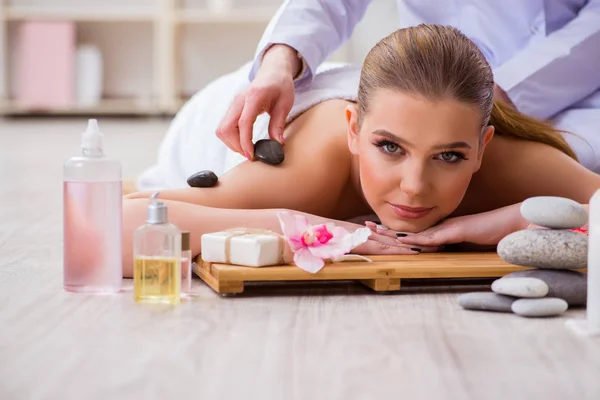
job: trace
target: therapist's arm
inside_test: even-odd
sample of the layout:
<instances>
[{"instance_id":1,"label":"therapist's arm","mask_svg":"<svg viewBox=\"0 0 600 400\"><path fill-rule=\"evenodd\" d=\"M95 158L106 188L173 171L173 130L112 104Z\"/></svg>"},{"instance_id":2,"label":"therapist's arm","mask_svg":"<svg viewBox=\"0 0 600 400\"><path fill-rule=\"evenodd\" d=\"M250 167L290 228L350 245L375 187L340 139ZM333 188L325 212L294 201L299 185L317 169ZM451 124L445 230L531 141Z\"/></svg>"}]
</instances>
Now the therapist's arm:
<instances>
[{"instance_id":1,"label":"therapist's arm","mask_svg":"<svg viewBox=\"0 0 600 400\"><path fill-rule=\"evenodd\" d=\"M253 80L262 64L264 54L275 44L284 44L297 51L304 61L299 78L310 78L317 67L344 43L349 39L358 23L363 17L372 0L286 0L270 22L263 35L258 46L249 78ZM289 59L278 59L277 62L293 62Z\"/></svg>"},{"instance_id":2,"label":"therapist's arm","mask_svg":"<svg viewBox=\"0 0 600 400\"><path fill-rule=\"evenodd\" d=\"M280 8L270 23L262 38L249 76L251 83L248 88L236 96L215 132L218 138L233 151L240 153L250 160L254 160L253 125L259 115L265 112L270 115L268 132L271 139L277 140L283 144L283 134L286 118L291 110L294 102L294 80L310 79L319 64L323 61L351 36L355 26L362 18L370 0L287 0Z\"/></svg>"},{"instance_id":3,"label":"therapist's arm","mask_svg":"<svg viewBox=\"0 0 600 400\"><path fill-rule=\"evenodd\" d=\"M562 28L542 39L531 44L505 63L493 70L495 81L508 95L519 111L538 118L547 119L578 101L586 97L600 88L600 0L591 0L580 11L577 17Z\"/></svg>"}]
</instances>

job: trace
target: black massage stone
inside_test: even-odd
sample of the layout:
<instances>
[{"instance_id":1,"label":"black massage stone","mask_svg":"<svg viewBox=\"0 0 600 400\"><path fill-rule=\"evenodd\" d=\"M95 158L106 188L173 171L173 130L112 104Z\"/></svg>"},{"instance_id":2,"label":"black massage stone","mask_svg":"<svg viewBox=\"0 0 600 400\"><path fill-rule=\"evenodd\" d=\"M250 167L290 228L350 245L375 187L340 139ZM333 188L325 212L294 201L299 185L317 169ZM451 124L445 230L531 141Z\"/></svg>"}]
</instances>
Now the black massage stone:
<instances>
[{"instance_id":1,"label":"black massage stone","mask_svg":"<svg viewBox=\"0 0 600 400\"><path fill-rule=\"evenodd\" d=\"M276 165L281 164L284 160L284 153L282 145L278 142L274 140L268 139L263 139L256 142L254 149L255 157L259 160L267 164L272 165Z\"/></svg>"},{"instance_id":2,"label":"black massage stone","mask_svg":"<svg viewBox=\"0 0 600 400\"><path fill-rule=\"evenodd\" d=\"M218 181L218 176L213 172L208 170L204 170L191 175L187 180L187 182L190 187L212 187L216 185Z\"/></svg>"}]
</instances>

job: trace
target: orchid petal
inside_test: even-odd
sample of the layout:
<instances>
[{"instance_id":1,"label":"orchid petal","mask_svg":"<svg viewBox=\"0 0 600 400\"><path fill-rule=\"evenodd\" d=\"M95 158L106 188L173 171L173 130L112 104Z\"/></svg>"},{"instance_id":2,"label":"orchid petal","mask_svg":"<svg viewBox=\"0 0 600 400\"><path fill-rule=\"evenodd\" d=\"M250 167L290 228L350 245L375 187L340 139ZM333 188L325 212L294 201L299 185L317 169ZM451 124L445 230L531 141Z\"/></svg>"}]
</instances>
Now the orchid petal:
<instances>
[{"instance_id":1,"label":"orchid petal","mask_svg":"<svg viewBox=\"0 0 600 400\"><path fill-rule=\"evenodd\" d=\"M358 261L373 262L371 259L361 255L353 254L347 254L332 260L334 262L351 262Z\"/></svg>"},{"instance_id":2,"label":"orchid petal","mask_svg":"<svg viewBox=\"0 0 600 400\"><path fill-rule=\"evenodd\" d=\"M287 238L298 238L302 236L308 225L306 219L302 222L301 216L297 216L287 212L278 212L277 215L279 220L283 235Z\"/></svg>"},{"instance_id":3,"label":"orchid petal","mask_svg":"<svg viewBox=\"0 0 600 400\"><path fill-rule=\"evenodd\" d=\"M289 245L292 251L295 251L299 249L307 247L303 244L303 243L301 239L294 237L290 238L286 238Z\"/></svg>"},{"instance_id":4,"label":"orchid petal","mask_svg":"<svg viewBox=\"0 0 600 400\"><path fill-rule=\"evenodd\" d=\"M340 257L345 254L349 252L348 247L346 244L350 242L347 241L339 242L331 241L321 246L313 247L309 247L308 249L313 255L323 259L332 259Z\"/></svg>"},{"instance_id":5,"label":"orchid petal","mask_svg":"<svg viewBox=\"0 0 600 400\"><path fill-rule=\"evenodd\" d=\"M354 233L350 233L342 228L336 228L334 239L323 245L318 247L310 247L309 249L313 254L322 258L331 259L337 258L352 251L352 249L361 244L366 242L372 233L372 231L368 228L359 228Z\"/></svg>"},{"instance_id":6,"label":"orchid petal","mask_svg":"<svg viewBox=\"0 0 600 400\"><path fill-rule=\"evenodd\" d=\"M370 229L365 227L361 227L355 231L351 234L352 241L352 245L351 247L352 249L364 243L366 243L372 234L373 233Z\"/></svg>"},{"instance_id":7,"label":"orchid petal","mask_svg":"<svg viewBox=\"0 0 600 400\"><path fill-rule=\"evenodd\" d=\"M343 246L347 248L347 254L353 249L358 246L364 243L368 240L372 233L372 231L368 228L359 228L354 232L344 237L345 242Z\"/></svg>"},{"instance_id":8,"label":"orchid petal","mask_svg":"<svg viewBox=\"0 0 600 400\"><path fill-rule=\"evenodd\" d=\"M310 225L308 223L308 219L305 217L301 215L295 215L295 223L300 232L302 233L309 229Z\"/></svg>"},{"instance_id":9,"label":"orchid petal","mask_svg":"<svg viewBox=\"0 0 600 400\"><path fill-rule=\"evenodd\" d=\"M315 273L322 269L324 265L323 259L316 257L306 248L301 248L294 253L294 263L300 268L306 271L311 273Z\"/></svg>"}]
</instances>

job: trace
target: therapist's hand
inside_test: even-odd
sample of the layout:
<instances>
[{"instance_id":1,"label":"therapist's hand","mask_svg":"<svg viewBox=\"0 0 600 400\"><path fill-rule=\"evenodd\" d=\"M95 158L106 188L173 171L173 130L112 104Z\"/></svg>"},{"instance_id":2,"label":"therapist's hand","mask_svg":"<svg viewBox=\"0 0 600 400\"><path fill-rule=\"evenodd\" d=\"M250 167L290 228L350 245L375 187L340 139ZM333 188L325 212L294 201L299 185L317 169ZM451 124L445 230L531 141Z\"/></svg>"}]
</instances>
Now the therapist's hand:
<instances>
[{"instance_id":1,"label":"therapist's hand","mask_svg":"<svg viewBox=\"0 0 600 400\"><path fill-rule=\"evenodd\" d=\"M252 141L253 125L258 116L265 112L270 115L269 132L270 139L279 141L283 146L283 132L286 118L291 110L294 100L294 86L293 79L301 69L301 62L297 55L295 50L285 45L273 45L264 55L261 65L254 79L248 89L237 95L220 124L217 130L216 134L230 149L243 155L250 160L254 160L254 146Z\"/></svg>"}]
</instances>

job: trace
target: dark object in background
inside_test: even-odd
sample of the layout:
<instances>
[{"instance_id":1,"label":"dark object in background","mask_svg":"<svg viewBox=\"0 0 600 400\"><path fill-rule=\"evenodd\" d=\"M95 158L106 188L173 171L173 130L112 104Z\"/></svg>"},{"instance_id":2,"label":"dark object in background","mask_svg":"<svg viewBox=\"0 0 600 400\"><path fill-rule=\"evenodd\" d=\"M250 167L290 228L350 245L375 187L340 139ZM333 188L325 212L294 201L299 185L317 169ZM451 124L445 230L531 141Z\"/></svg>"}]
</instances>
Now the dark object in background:
<instances>
[{"instance_id":1,"label":"dark object in background","mask_svg":"<svg viewBox=\"0 0 600 400\"><path fill-rule=\"evenodd\" d=\"M254 149L254 153L256 158L261 161L267 164L273 165L277 165L283 162L284 158L284 153L282 145L278 142L274 140L268 139L263 139L256 142Z\"/></svg>"},{"instance_id":2,"label":"dark object in background","mask_svg":"<svg viewBox=\"0 0 600 400\"><path fill-rule=\"evenodd\" d=\"M218 181L218 176L213 172L208 170L204 170L194 174L190 176L187 180L188 185L192 187L211 187L216 185Z\"/></svg>"}]
</instances>

